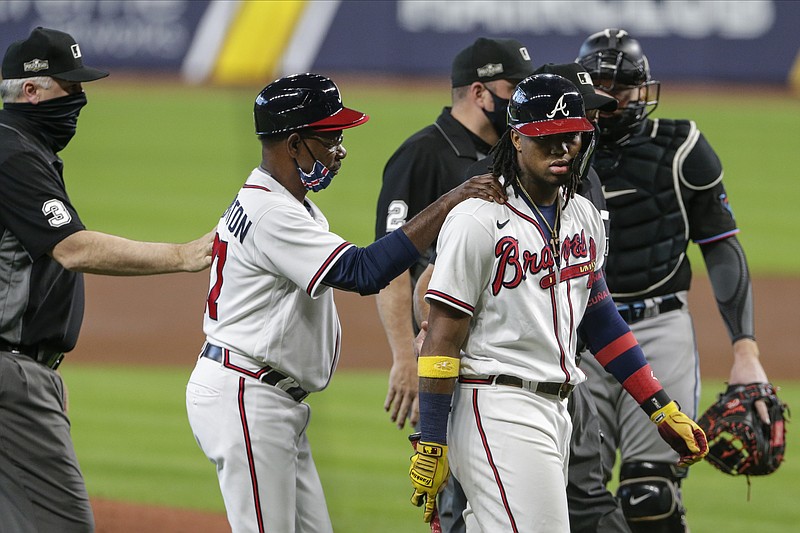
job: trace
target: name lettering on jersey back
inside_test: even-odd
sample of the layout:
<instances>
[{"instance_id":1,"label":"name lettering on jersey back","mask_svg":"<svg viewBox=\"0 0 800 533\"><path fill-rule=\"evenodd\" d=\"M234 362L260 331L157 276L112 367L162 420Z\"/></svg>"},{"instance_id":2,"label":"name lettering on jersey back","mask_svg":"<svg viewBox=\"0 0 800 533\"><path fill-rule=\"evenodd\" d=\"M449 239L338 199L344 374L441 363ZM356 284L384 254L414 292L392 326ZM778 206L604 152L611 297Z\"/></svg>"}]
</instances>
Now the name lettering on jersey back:
<instances>
[{"instance_id":1,"label":"name lettering on jersey back","mask_svg":"<svg viewBox=\"0 0 800 533\"><path fill-rule=\"evenodd\" d=\"M513 289L518 287L528 274L534 275L544 271L549 271L557 267L550 248L546 245L538 252L521 249L517 239L506 235L495 244L495 255L498 259L497 266L492 283L492 294L496 296L502 288ZM571 237L565 238L560 251L561 260L568 264L571 257L583 261L566 266L559 271L559 280L564 281L579 277L588 277L587 285L591 286L592 277L596 264L596 247L593 238L587 239L583 231ZM539 280L540 288L547 289L554 285L556 280L555 273L550 272Z\"/></svg>"},{"instance_id":2,"label":"name lettering on jersey back","mask_svg":"<svg viewBox=\"0 0 800 533\"><path fill-rule=\"evenodd\" d=\"M229 231L241 242L242 244L252 224L249 220L246 214L237 197L222 216Z\"/></svg>"}]
</instances>

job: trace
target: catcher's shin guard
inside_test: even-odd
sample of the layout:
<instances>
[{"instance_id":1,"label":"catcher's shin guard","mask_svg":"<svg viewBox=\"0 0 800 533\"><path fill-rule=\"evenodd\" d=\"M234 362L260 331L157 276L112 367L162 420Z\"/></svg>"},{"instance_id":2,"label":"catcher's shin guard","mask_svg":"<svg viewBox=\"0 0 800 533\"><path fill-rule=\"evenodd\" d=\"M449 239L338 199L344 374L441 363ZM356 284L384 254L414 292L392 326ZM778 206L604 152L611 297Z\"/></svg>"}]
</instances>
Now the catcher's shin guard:
<instances>
[{"instance_id":1,"label":"catcher's shin guard","mask_svg":"<svg viewBox=\"0 0 800 533\"><path fill-rule=\"evenodd\" d=\"M680 488L681 480L687 476L688 469L667 463L635 462L621 465L619 488L617 494L630 529L634 533L683 533L688 531Z\"/></svg>"}]
</instances>

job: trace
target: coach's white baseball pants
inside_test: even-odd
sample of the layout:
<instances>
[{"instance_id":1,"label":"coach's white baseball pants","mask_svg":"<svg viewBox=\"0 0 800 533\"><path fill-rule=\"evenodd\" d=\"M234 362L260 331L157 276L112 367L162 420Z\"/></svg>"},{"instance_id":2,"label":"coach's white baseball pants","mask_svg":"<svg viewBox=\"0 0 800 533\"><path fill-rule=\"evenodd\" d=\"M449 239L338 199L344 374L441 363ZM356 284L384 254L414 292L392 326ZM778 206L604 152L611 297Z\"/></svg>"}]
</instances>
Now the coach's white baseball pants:
<instances>
[{"instance_id":1,"label":"coach's white baseball pants","mask_svg":"<svg viewBox=\"0 0 800 533\"><path fill-rule=\"evenodd\" d=\"M188 419L200 448L215 465L232 533L328 533L333 531L319 477L312 457L305 429L310 419L310 406L296 401L280 389L222 367L218 362L200 357L189 381L186 394Z\"/></svg>"}]
</instances>

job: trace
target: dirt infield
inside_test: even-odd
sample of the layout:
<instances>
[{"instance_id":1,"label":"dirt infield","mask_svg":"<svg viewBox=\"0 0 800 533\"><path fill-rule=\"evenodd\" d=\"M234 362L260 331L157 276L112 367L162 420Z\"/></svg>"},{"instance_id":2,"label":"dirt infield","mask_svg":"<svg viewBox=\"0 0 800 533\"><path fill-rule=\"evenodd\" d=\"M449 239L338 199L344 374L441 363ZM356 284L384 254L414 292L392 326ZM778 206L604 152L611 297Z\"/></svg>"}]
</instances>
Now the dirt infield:
<instances>
[{"instance_id":1,"label":"dirt infield","mask_svg":"<svg viewBox=\"0 0 800 533\"><path fill-rule=\"evenodd\" d=\"M203 341L202 320L208 273L167 275L144 278L117 278L98 276L86 276L87 300L86 316L77 349L68 356L68 361L101 362L112 364L183 365L190 369ZM800 359L792 356L795 341L789 334L797 324L793 303L800 301L800 279L761 278L753 280L755 299L756 329L765 367L770 376L786 379L800 377ZM352 293L337 292L336 298L343 329L343 349L339 368L389 369L391 362L388 346L377 313L374 297L361 297ZM690 294L690 305L694 317L701 357L701 371L705 377L726 378L730 365L730 343L715 304L707 278L697 276Z\"/></svg>"},{"instance_id":2,"label":"dirt infield","mask_svg":"<svg viewBox=\"0 0 800 533\"><path fill-rule=\"evenodd\" d=\"M78 346L67 361L135 365L181 365L191 369L203 339L201 322L207 286L208 273L158 276L147 278L117 278L87 276L87 305L85 321ZM754 279L756 325L763 363L769 375L776 381L800 378L800 360L793 356L794 340L789 334L797 324L793 303L800 301L800 279ZM94 506L98 533L131 533L145 531L152 533L229 532L224 515L96 500ZM343 349L340 369L350 368L389 369L391 358L377 313L374 298L339 292L336 296L343 328ZM696 278L690 297L701 357L701 371L705 377L726 378L731 363L729 343L706 278Z\"/></svg>"}]
</instances>

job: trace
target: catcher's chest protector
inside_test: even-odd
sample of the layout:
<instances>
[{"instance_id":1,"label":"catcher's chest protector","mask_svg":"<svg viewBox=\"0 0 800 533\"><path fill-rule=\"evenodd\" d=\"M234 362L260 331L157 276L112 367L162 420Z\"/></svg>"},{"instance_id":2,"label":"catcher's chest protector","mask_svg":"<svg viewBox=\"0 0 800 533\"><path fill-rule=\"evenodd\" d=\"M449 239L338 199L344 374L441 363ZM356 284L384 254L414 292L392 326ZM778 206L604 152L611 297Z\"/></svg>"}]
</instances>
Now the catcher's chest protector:
<instances>
[{"instance_id":1,"label":"catcher's chest protector","mask_svg":"<svg viewBox=\"0 0 800 533\"><path fill-rule=\"evenodd\" d=\"M660 119L655 138L634 137L628 146L613 152L601 151L596 154L594 164L602 183L611 218L606 275L610 289L615 295L646 296L649 288L678 274L680 263L686 261L684 254L688 244L686 215L682 206L686 201L684 195L692 193L682 187L673 163L681 147L686 143L691 127L689 121ZM674 290L688 290L688 277L684 286Z\"/></svg>"}]
</instances>

